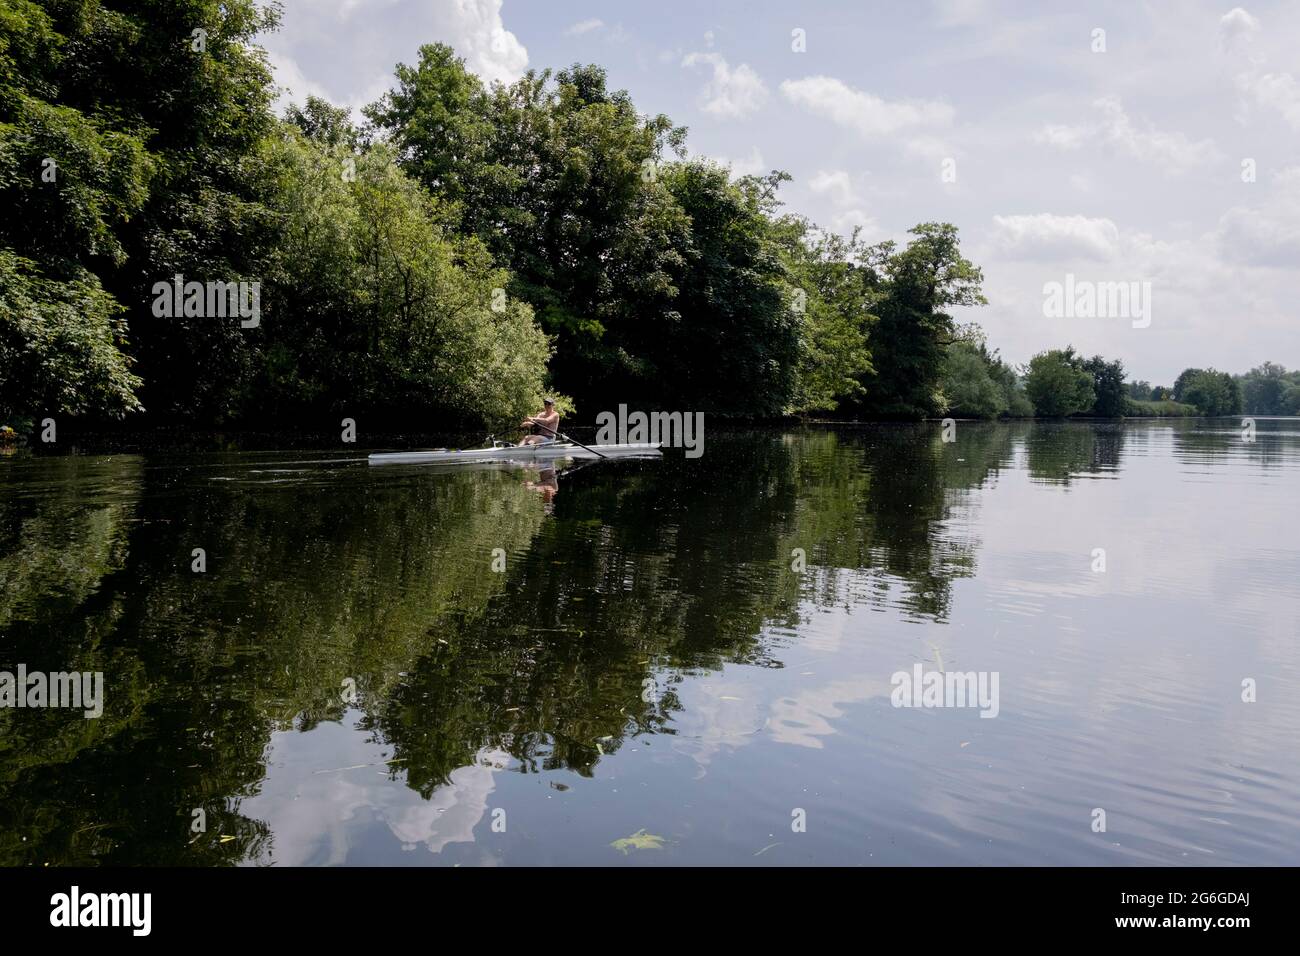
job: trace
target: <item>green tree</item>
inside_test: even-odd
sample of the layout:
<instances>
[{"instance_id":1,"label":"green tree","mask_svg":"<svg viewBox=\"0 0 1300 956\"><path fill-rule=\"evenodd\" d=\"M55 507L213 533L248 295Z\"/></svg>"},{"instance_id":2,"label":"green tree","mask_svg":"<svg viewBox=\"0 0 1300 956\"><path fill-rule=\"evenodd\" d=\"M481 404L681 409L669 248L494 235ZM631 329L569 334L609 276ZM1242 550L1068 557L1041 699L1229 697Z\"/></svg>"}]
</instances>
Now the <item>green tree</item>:
<instances>
[{"instance_id":1,"label":"green tree","mask_svg":"<svg viewBox=\"0 0 1300 956\"><path fill-rule=\"evenodd\" d=\"M970 342L958 341L950 345L945 358L941 382L947 413L967 417L996 418L1008 409L1008 400L1003 388L992 376L988 362L978 346Z\"/></svg>"},{"instance_id":2,"label":"green tree","mask_svg":"<svg viewBox=\"0 0 1300 956\"><path fill-rule=\"evenodd\" d=\"M286 109L285 120L298 128L308 138L326 146L346 146L355 150L364 138L352 122L348 108L335 106L316 96L309 96L302 108L293 103Z\"/></svg>"},{"instance_id":3,"label":"green tree","mask_svg":"<svg viewBox=\"0 0 1300 956\"><path fill-rule=\"evenodd\" d=\"M1218 372L1212 369L1187 369L1180 375L1175 385L1175 399L1195 406L1199 414L1207 416L1219 416L1241 414L1242 400L1240 387L1230 374Z\"/></svg>"},{"instance_id":4,"label":"green tree","mask_svg":"<svg viewBox=\"0 0 1300 956\"><path fill-rule=\"evenodd\" d=\"M1083 412L1091 408L1095 399L1093 376L1080 367L1079 358L1072 348L1041 352L1031 359L1025 377L1025 390L1038 414L1047 417L1063 417Z\"/></svg>"},{"instance_id":5,"label":"green tree","mask_svg":"<svg viewBox=\"0 0 1300 956\"><path fill-rule=\"evenodd\" d=\"M1273 362L1266 362L1238 378L1242 396L1242 406L1245 414L1264 415L1286 415L1286 396L1288 389L1300 384L1300 372L1287 372L1285 367Z\"/></svg>"},{"instance_id":6,"label":"green tree","mask_svg":"<svg viewBox=\"0 0 1300 956\"><path fill-rule=\"evenodd\" d=\"M871 310L875 297L870 275L857 262L864 249L856 231L848 238L819 230L803 217L786 215L772 223L790 288L786 292L800 321L800 339L795 391L787 410L794 413L835 410L842 401L862 394L861 378L873 371L867 341L870 329L877 319Z\"/></svg>"},{"instance_id":7,"label":"green tree","mask_svg":"<svg viewBox=\"0 0 1300 956\"><path fill-rule=\"evenodd\" d=\"M1122 361L1118 360L1108 362L1098 354L1090 358L1079 362L1079 367L1091 375L1094 393L1094 399L1088 414L1098 417L1115 418L1123 417L1127 406L1127 398L1124 380L1125 373Z\"/></svg>"},{"instance_id":8,"label":"green tree","mask_svg":"<svg viewBox=\"0 0 1300 956\"><path fill-rule=\"evenodd\" d=\"M390 423L405 422L436 411L464 423L499 424L518 420L539 402L550 348L528 305L503 294L510 280L476 239L457 235L447 224L446 210L399 167L391 150L381 144L355 156L343 145L327 146L286 130L275 161L282 167L279 213L284 223L271 295L270 340L261 387L270 401L257 394L258 407L365 411L383 414ZM350 162L355 174L349 181L339 173Z\"/></svg>"},{"instance_id":9,"label":"green tree","mask_svg":"<svg viewBox=\"0 0 1300 956\"><path fill-rule=\"evenodd\" d=\"M44 415L79 415L89 413L118 416L140 409L135 393L140 381L131 371L125 348L122 307L103 290L95 276L85 271L56 280L44 277L35 264L0 248L0 422L24 431Z\"/></svg>"},{"instance_id":10,"label":"green tree","mask_svg":"<svg viewBox=\"0 0 1300 956\"><path fill-rule=\"evenodd\" d=\"M228 410L251 366L256 338L242 335L238 324L183 318L159 320L150 314L152 284L182 272L189 279L230 281L256 277L264 260L265 182L257 146L273 124L271 76L263 54L252 46L255 36L276 24L277 11L248 0L178 0L160 5L127 0L31 3L26 0L0 0L0 244L24 259L40 262L46 278L84 283L88 271L109 296L128 310L122 314L143 383L141 396L154 414L218 416ZM111 409L77 400L89 412L124 408L115 398ZM27 295L52 288L38 283L27 288Z\"/></svg>"},{"instance_id":11,"label":"green tree","mask_svg":"<svg viewBox=\"0 0 1300 956\"><path fill-rule=\"evenodd\" d=\"M879 317L869 341L876 376L864 381L867 396L857 405L860 411L876 416L916 418L936 414L942 405L940 380L946 348L953 335L953 319L944 309L987 303L981 292L982 272L960 254L956 226L930 222L915 226L910 232L914 237L901 252L892 241L878 244L865 252L861 263L870 270L881 296L874 310Z\"/></svg>"},{"instance_id":12,"label":"green tree","mask_svg":"<svg viewBox=\"0 0 1300 956\"><path fill-rule=\"evenodd\" d=\"M768 218L778 183L788 176L778 173L731 182L726 170L707 162L696 161L665 166L661 177L690 222L689 236L680 251L682 265L673 278L679 291L673 303L679 320L657 341L651 362L663 372L663 395L683 407L756 417L782 415L795 399L801 329Z\"/></svg>"},{"instance_id":13,"label":"green tree","mask_svg":"<svg viewBox=\"0 0 1300 956\"><path fill-rule=\"evenodd\" d=\"M404 165L431 191L455 205L463 228L478 236L512 274L511 292L532 305L544 329L558 340L553 372L559 386L597 404L635 385L654 383L670 369L646 356L646 343L656 342L677 320L674 279L680 272L688 222L661 181L660 166L666 149L680 149L685 133L664 116L640 116L626 91L609 91L602 67L577 64L556 74L530 72L514 84L485 89L447 46L423 46L418 67L398 67L397 88L365 112L398 145Z\"/></svg>"}]
</instances>

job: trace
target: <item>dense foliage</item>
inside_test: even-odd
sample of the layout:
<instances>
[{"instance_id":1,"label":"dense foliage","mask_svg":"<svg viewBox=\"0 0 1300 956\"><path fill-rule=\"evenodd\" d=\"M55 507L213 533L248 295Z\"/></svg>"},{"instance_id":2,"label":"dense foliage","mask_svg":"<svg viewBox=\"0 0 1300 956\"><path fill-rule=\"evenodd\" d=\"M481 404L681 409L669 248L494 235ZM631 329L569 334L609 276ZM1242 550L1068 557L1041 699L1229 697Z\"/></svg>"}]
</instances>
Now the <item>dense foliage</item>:
<instances>
[{"instance_id":1,"label":"dense foliage","mask_svg":"<svg viewBox=\"0 0 1300 956\"><path fill-rule=\"evenodd\" d=\"M984 333L975 324L959 327L955 339L947 350L941 377L941 386L948 414L974 418L1032 417L1035 409L1026 394L1020 377L1015 370L998 356L996 350L990 351Z\"/></svg>"},{"instance_id":2,"label":"dense foliage","mask_svg":"<svg viewBox=\"0 0 1300 956\"><path fill-rule=\"evenodd\" d=\"M1270 362L1266 362L1237 379L1241 394L1243 412L1250 415L1300 415L1300 370L1287 371L1286 367Z\"/></svg>"},{"instance_id":3,"label":"dense foliage","mask_svg":"<svg viewBox=\"0 0 1300 956\"><path fill-rule=\"evenodd\" d=\"M355 125L349 111L314 98L274 116L275 87L257 36L276 27L276 9L248 0L0 0L0 422L28 430L45 415L215 423L337 426L340 416L366 417L374 430L432 421L446 428L515 422L551 390L584 420L620 403L749 417L828 413L864 417L1121 415L1170 397L1205 414L1293 414L1300 409L1300 374L1267 363L1242 378L1190 368L1170 391L1125 383L1122 364L1058 349L1014 370L970 327L956 328L952 310L984 304L981 269L962 256L954 225L922 222L902 244L833 235L781 207L782 172L736 178L715 163L686 157L686 130L663 115L646 115L593 64L529 73L514 83L485 85L445 44L427 44ZM212 311L224 287L256 313Z\"/></svg>"},{"instance_id":4,"label":"dense foliage","mask_svg":"<svg viewBox=\"0 0 1300 956\"><path fill-rule=\"evenodd\" d=\"M1093 375L1082 367L1082 361L1072 348L1044 351L1031 359L1025 377L1025 389L1038 414L1047 417L1061 417L1083 413L1092 408L1096 398Z\"/></svg>"},{"instance_id":5,"label":"dense foliage","mask_svg":"<svg viewBox=\"0 0 1300 956\"><path fill-rule=\"evenodd\" d=\"M1178 402L1188 404L1196 408L1199 414L1209 416L1232 415L1240 414L1242 410L1242 395L1240 385L1230 374L1210 369L1187 368L1179 376L1173 385L1172 398Z\"/></svg>"}]
</instances>

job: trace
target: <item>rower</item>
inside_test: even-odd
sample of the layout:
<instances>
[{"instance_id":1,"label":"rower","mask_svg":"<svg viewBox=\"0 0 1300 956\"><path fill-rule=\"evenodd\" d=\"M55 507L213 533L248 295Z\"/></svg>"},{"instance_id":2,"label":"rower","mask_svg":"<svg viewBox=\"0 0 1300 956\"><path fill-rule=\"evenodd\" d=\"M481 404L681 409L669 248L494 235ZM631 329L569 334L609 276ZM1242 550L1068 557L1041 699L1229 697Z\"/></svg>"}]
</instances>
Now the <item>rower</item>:
<instances>
[{"instance_id":1,"label":"rower","mask_svg":"<svg viewBox=\"0 0 1300 956\"><path fill-rule=\"evenodd\" d=\"M541 414L524 420L520 427L536 426L540 433L525 436L519 445L548 444L556 440L560 418L553 399L549 396L544 398L544 409Z\"/></svg>"}]
</instances>

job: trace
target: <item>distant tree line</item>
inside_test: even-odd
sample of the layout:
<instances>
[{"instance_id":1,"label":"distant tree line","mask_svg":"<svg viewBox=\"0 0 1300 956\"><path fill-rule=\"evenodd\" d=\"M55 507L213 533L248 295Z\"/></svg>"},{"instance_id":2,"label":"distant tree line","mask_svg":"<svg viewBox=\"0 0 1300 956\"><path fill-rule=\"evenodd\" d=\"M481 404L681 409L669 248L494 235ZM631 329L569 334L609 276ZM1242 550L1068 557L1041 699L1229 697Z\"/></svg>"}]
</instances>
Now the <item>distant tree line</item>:
<instances>
[{"instance_id":1,"label":"distant tree line","mask_svg":"<svg viewBox=\"0 0 1300 956\"><path fill-rule=\"evenodd\" d=\"M391 90L353 117L316 97L276 117L275 87L257 36L277 26L277 11L248 0L74 0L0 0L0 422L28 431L44 416L256 426L337 422L338 415L367 416L375 430L438 421L439 427L499 425L533 411L546 390L584 418L621 403L755 418L832 413L838 417L1121 415L1133 407L1120 364L1057 349L1014 370L970 327L957 327L951 309L983 304L981 270L962 256L954 225L921 222L904 245L836 236L781 207L782 172L736 178L714 163L687 157L686 130L662 115L643 116L594 64L528 73L515 83L484 85L445 44L424 45L415 65L398 65ZM255 286L257 318L215 317L196 300L158 304L185 283ZM1263 407L1294 407L1295 378L1268 364L1239 387ZM1226 400L1209 371L1173 389L1199 408Z\"/></svg>"},{"instance_id":2,"label":"distant tree line","mask_svg":"<svg viewBox=\"0 0 1300 956\"><path fill-rule=\"evenodd\" d=\"M1127 384L1129 398L1139 405L1179 403L1185 407L1185 414L1291 416L1300 415L1300 370L1288 372L1285 367L1273 362L1266 362L1243 375L1232 375L1212 369L1186 368L1171 386L1152 386L1148 381L1134 381Z\"/></svg>"}]
</instances>

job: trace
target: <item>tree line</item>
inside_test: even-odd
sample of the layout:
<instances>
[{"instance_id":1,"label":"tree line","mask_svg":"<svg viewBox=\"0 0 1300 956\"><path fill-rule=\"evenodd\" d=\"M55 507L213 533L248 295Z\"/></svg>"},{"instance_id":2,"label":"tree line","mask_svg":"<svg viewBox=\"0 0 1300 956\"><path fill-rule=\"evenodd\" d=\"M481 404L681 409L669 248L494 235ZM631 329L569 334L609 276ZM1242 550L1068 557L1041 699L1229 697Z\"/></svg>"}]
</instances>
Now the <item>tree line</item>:
<instances>
[{"instance_id":1,"label":"tree line","mask_svg":"<svg viewBox=\"0 0 1300 956\"><path fill-rule=\"evenodd\" d=\"M978 330L955 324L951 309L984 304L981 270L961 255L956 227L920 222L902 244L834 235L784 208L778 195L788 173L739 177L686 151L687 130L663 115L643 115L595 64L529 72L515 83L485 85L445 44L422 45L415 65L397 65L392 88L353 120L351 112L315 98L275 116L276 87L256 37L277 26L277 11L248 0L175 0L163 5L127 0L0 0L0 423L28 431L44 416L265 427L367 417L375 431L437 421L441 429L498 425L534 411L543 392L556 392L562 409L586 418L620 403L755 418L803 415L872 418L1121 414L1132 410L1119 364L1054 350L1015 370L989 350ZM202 306L198 296L159 307L159 295L203 285L253 287L258 314L247 323Z\"/></svg>"}]
</instances>

